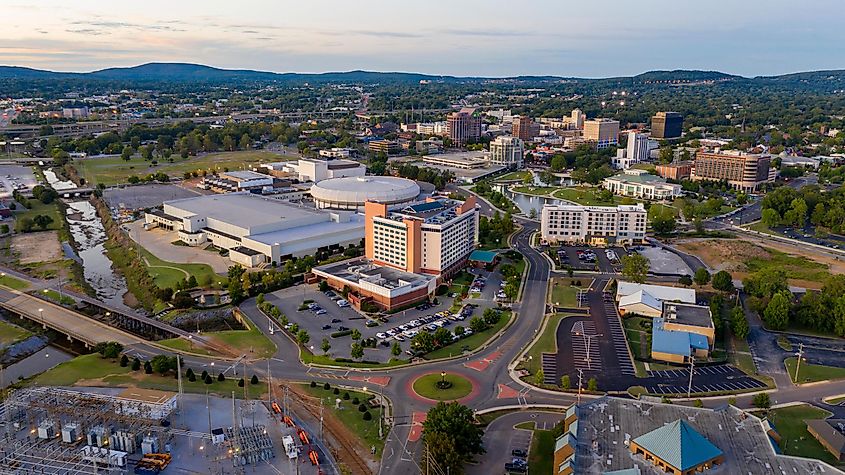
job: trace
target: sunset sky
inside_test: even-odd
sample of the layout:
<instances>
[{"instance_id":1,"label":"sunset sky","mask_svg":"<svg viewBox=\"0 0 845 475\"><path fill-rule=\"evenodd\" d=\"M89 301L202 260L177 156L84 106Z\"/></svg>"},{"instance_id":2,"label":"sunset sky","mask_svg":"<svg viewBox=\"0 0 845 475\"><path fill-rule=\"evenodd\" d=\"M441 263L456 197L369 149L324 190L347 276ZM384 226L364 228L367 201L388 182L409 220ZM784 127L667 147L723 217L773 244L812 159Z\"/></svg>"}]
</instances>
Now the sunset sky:
<instances>
[{"instance_id":1,"label":"sunset sky","mask_svg":"<svg viewBox=\"0 0 845 475\"><path fill-rule=\"evenodd\" d=\"M286 72L316 72L361 69L383 71L408 71L435 74L499 76L538 74L587 77L629 75L655 69L705 69L745 75L765 75L817 69L845 68L845 53L841 33L845 4L840 0L788 1L682 1L645 0L635 1L498 0L422 1L413 2L373 0L366 2L313 0L303 1L109 1L92 0L32 1L7 0L0 8L5 23L0 36L0 64L66 71L87 71L114 66L128 66L149 62L192 62L227 68L240 68Z\"/></svg>"}]
</instances>

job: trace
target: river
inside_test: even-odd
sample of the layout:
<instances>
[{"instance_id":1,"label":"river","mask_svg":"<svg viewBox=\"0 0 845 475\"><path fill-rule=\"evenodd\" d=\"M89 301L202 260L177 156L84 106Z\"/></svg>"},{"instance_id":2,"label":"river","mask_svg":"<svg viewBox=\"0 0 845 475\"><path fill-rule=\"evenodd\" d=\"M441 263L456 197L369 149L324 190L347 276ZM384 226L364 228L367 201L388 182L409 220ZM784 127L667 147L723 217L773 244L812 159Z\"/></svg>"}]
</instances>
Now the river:
<instances>
[{"instance_id":1,"label":"river","mask_svg":"<svg viewBox=\"0 0 845 475\"><path fill-rule=\"evenodd\" d=\"M96 292L97 298L110 306L131 313L135 313L133 309L124 304L123 297L128 291L125 279L113 270L112 263L105 253L106 232L93 204L88 201L74 201L68 203L67 216L70 232L77 246L77 251L84 269L84 278Z\"/></svg>"}]
</instances>

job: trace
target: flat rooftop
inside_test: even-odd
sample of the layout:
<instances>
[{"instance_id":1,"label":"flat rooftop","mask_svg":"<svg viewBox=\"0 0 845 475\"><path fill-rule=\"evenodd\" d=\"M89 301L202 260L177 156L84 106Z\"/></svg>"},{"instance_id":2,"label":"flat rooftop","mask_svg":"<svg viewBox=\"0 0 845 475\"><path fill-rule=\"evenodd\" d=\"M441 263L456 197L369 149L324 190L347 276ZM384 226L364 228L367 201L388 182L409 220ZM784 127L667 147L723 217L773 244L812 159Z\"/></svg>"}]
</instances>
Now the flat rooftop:
<instances>
[{"instance_id":1,"label":"flat rooftop","mask_svg":"<svg viewBox=\"0 0 845 475\"><path fill-rule=\"evenodd\" d=\"M221 172L220 176L234 179L243 180L268 179L274 178L271 176L253 171L245 170L235 170L237 171Z\"/></svg>"},{"instance_id":2,"label":"flat rooftop","mask_svg":"<svg viewBox=\"0 0 845 475\"><path fill-rule=\"evenodd\" d=\"M663 308L663 316L667 323L672 323L683 324L709 328L713 326L712 316L709 307L690 304L683 304L671 302L666 302Z\"/></svg>"},{"instance_id":3,"label":"flat rooftop","mask_svg":"<svg viewBox=\"0 0 845 475\"><path fill-rule=\"evenodd\" d=\"M135 388L128 388L116 395L121 398L133 400L151 404L163 404L176 396L176 393L149 389Z\"/></svg>"},{"instance_id":4,"label":"flat rooftop","mask_svg":"<svg viewBox=\"0 0 845 475\"><path fill-rule=\"evenodd\" d=\"M339 279L353 282L372 277L383 279L381 286L388 288L397 288L404 285L423 286L437 277L435 276L411 273L399 269L375 264L363 257L362 257L313 268Z\"/></svg>"},{"instance_id":5,"label":"flat rooftop","mask_svg":"<svg viewBox=\"0 0 845 475\"><path fill-rule=\"evenodd\" d=\"M308 249L312 249L336 243L335 235L342 233L360 231L360 237L364 239L364 216L357 214L352 214L346 222L327 221L275 231L251 235L244 238L269 245L280 244L284 246L284 250L291 252ZM297 242L301 242L301 249L290 246ZM331 242L323 243L324 235Z\"/></svg>"},{"instance_id":6,"label":"flat rooftop","mask_svg":"<svg viewBox=\"0 0 845 475\"><path fill-rule=\"evenodd\" d=\"M315 209L291 204L287 202L248 193L229 193L223 194L207 195L165 202L164 204L193 214L215 219L242 228L246 228L317 216L323 214Z\"/></svg>"},{"instance_id":7,"label":"flat rooftop","mask_svg":"<svg viewBox=\"0 0 845 475\"><path fill-rule=\"evenodd\" d=\"M725 406L716 410L668 404L605 397L577 406L578 426L575 474L601 474L606 471L628 469L638 465L643 473L655 473L654 466L631 453L626 442L680 419L685 421L710 442L723 452L726 463L709 471L715 474L780 474L843 473L816 460L782 456L776 453L760 419L732 406Z\"/></svg>"}]
</instances>

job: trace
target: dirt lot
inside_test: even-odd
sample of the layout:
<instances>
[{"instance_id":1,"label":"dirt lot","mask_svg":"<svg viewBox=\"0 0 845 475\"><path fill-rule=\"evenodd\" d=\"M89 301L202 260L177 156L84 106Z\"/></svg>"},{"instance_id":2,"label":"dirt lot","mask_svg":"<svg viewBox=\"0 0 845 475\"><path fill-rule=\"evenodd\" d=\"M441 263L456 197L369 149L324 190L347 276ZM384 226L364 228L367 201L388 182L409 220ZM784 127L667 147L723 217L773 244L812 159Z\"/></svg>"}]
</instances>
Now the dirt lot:
<instances>
[{"instance_id":1,"label":"dirt lot","mask_svg":"<svg viewBox=\"0 0 845 475\"><path fill-rule=\"evenodd\" d=\"M57 231L45 231L34 233L19 234L11 238L11 248L14 253L19 256L19 262L22 264L29 264L41 262L49 262L61 259L63 258L63 253L58 239L58 235Z\"/></svg>"},{"instance_id":2,"label":"dirt lot","mask_svg":"<svg viewBox=\"0 0 845 475\"><path fill-rule=\"evenodd\" d=\"M792 245L759 240L751 237L741 237L737 239L692 239L676 241L675 245L682 250L700 257L707 265L716 271L724 270L729 272L737 279L741 279L747 276L749 272L748 261L772 261L774 266L778 260L778 254L769 251L778 251L794 257L820 264L829 268L829 272L834 274L845 273L845 262L841 261L830 255L817 252L806 252L806 249L799 249ZM789 278L791 285L808 288L820 288L823 282L815 279ZM796 266L786 266L782 268L789 274L800 274L806 270Z\"/></svg>"}]
</instances>

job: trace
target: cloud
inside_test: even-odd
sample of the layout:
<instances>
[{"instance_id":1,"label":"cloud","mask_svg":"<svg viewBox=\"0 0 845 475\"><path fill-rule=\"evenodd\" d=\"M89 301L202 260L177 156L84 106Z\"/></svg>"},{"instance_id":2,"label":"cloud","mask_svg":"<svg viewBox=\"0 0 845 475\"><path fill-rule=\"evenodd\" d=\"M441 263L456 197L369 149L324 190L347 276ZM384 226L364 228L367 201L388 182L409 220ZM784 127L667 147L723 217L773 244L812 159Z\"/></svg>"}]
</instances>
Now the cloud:
<instances>
[{"instance_id":1,"label":"cloud","mask_svg":"<svg viewBox=\"0 0 845 475\"><path fill-rule=\"evenodd\" d=\"M110 29L128 29L140 31L159 31L182 32L189 30L172 26L173 22L160 22L161 24L144 24L120 21L104 20L76 20L70 24L85 27L92 27Z\"/></svg>"},{"instance_id":2,"label":"cloud","mask_svg":"<svg viewBox=\"0 0 845 475\"><path fill-rule=\"evenodd\" d=\"M99 36L100 35L109 35L110 33L109 31L90 28L81 28L77 29L68 29L64 30L69 33L70 33Z\"/></svg>"},{"instance_id":3,"label":"cloud","mask_svg":"<svg viewBox=\"0 0 845 475\"><path fill-rule=\"evenodd\" d=\"M450 28L437 30L439 33L456 36L485 37L507 37L532 36L536 33L516 30L492 29L472 29Z\"/></svg>"}]
</instances>

